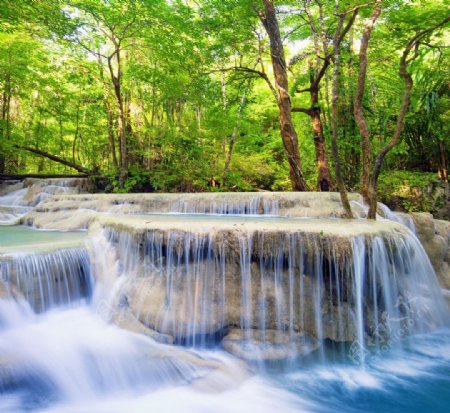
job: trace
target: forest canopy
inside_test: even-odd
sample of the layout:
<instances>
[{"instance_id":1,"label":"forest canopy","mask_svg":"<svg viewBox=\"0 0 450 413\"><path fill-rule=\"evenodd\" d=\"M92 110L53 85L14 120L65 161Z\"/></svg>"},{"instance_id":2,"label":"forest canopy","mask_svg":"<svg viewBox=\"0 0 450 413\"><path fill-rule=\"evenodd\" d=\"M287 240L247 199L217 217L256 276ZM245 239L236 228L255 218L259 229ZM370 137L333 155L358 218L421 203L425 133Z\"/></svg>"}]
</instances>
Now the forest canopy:
<instances>
[{"instance_id":1,"label":"forest canopy","mask_svg":"<svg viewBox=\"0 0 450 413\"><path fill-rule=\"evenodd\" d=\"M152 0L3 0L0 5L0 174L53 173L92 173L109 178L108 190L120 191L295 190L318 190L361 191L369 202L377 197L378 183L398 174L424 174L446 181L450 147L449 40L449 5L445 0L386 1Z\"/></svg>"}]
</instances>

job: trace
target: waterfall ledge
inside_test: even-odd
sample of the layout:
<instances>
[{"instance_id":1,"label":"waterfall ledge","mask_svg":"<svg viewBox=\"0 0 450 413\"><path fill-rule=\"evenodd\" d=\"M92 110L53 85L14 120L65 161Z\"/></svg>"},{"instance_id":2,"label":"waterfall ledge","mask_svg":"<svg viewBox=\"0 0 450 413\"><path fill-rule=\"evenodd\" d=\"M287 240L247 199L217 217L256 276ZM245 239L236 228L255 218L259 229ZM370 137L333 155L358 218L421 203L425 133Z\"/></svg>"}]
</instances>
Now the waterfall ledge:
<instances>
[{"instance_id":1,"label":"waterfall ledge","mask_svg":"<svg viewBox=\"0 0 450 413\"><path fill-rule=\"evenodd\" d=\"M315 349L314 343L328 339L337 343L352 342L362 347L366 345L380 346L391 341L393 332L403 331L405 335L434 328L445 323L446 307L431 265L419 242L405 227L393 222L351 221L327 219L210 216L106 215L98 217L90 229L91 235L99 233L116 251L121 282L117 300L122 308L127 308L143 324L161 334L171 336L174 342L191 345L195 347L222 340L225 348L244 358L252 357L263 359L294 357L308 353L305 348Z\"/></svg>"}]
</instances>

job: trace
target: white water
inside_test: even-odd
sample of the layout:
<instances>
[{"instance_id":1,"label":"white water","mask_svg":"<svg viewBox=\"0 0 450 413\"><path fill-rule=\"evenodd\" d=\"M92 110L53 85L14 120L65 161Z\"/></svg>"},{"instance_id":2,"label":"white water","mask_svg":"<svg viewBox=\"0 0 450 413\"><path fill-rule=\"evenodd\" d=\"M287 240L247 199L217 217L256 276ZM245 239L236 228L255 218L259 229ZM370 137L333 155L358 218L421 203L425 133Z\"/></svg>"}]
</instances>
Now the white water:
<instances>
[{"instance_id":1,"label":"white water","mask_svg":"<svg viewBox=\"0 0 450 413\"><path fill-rule=\"evenodd\" d=\"M7 225L16 223L28 212L33 208L53 195L62 194L76 194L83 190L86 181L81 179L50 179L46 180L30 179L8 186L7 181L0 184L0 225Z\"/></svg>"},{"instance_id":2,"label":"white water","mask_svg":"<svg viewBox=\"0 0 450 413\"><path fill-rule=\"evenodd\" d=\"M260 338L271 356L270 341L264 341L264 330L279 331L279 340L287 336L286 352L293 350L290 358L297 356L295 343L298 333L305 332L321 341L325 339L354 342L361 354L368 347L377 349L389 341L401 342L395 335L399 331L403 338L410 334L434 329L445 324L448 311L432 267L422 247L413 234L407 232L383 236L356 236L348 247L352 252L345 256L346 246L330 245L327 238L319 234L245 233L229 234L225 239L219 234L205 235L175 230L164 233L156 230L145 232L137 238L127 233L106 229L94 241L111 255L110 260L116 263L113 277L116 294L142 322L161 333L171 335L176 342L202 347L221 340L229 328L241 328L242 346L251 346L255 331L261 331ZM258 345L249 356L258 361Z\"/></svg>"},{"instance_id":3,"label":"white water","mask_svg":"<svg viewBox=\"0 0 450 413\"><path fill-rule=\"evenodd\" d=\"M90 305L81 303L73 308L61 307L39 314L34 313L26 301L0 300L0 411L4 413L39 412L97 412L119 413L127 410L135 412L147 412L149 408L158 412L185 411L245 412L252 407L262 412L271 412L282 405L285 412L298 411L297 398L282 389L270 388L264 379L256 377L251 378L245 367L238 361L220 351L196 353L171 346L165 346L141 335L129 333L105 322L98 305L104 297L100 289L95 295L97 300Z\"/></svg>"},{"instance_id":4,"label":"white water","mask_svg":"<svg viewBox=\"0 0 450 413\"><path fill-rule=\"evenodd\" d=\"M277 200L270 200L262 199L259 195L254 195L252 198L240 200L235 198L228 200L224 200L216 202L194 202L186 200L179 200L171 204L169 209L171 213L204 214L233 215L257 215L261 214L268 215L278 215L279 206Z\"/></svg>"},{"instance_id":5,"label":"white water","mask_svg":"<svg viewBox=\"0 0 450 413\"><path fill-rule=\"evenodd\" d=\"M251 412L446 412L450 403L450 331L445 326L449 319L433 270L421 246L412 234L385 238L356 237L351 241L352 253L342 261L340 246L326 243L323 236L306 237L301 234L272 237L262 234L241 234L233 246L232 237L219 239L174 231L167 234L149 232L139 239L124 232L104 231L91 238L86 250L75 249L35 255L15 254L12 261L0 264L0 296L15 289L14 298L0 298L0 413L51 413ZM298 331L305 330L320 340L332 337L338 342L345 336L353 337L351 343L322 342L320 349L303 358L295 358L299 350L295 345L281 346L289 355L287 364L261 362L270 347L269 330L295 344ZM140 318L163 332L170 332L179 341L196 349L163 345L146 336L127 331L143 332L146 328L135 319L131 324L127 317L133 304L127 295L134 289L138 289L138 308L160 300L160 310L153 321L148 317ZM243 333L243 349L255 353L250 367L224 351L220 344L222 331L232 321ZM236 209L221 206L211 212L233 213ZM94 290L89 282L87 261L96 281ZM255 331L261 332L259 344L254 344ZM243 212L256 212L246 205ZM121 321L121 330L113 322ZM232 306L240 310L233 315Z\"/></svg>"},{"instance_id":6,"label":"white water","mask_svg":"<svg viewBox=\"0 0 450 413\"><path fill-rule=\"evenodd\" d=\"M85 249L63 249L51 253L37 254L17 254L12 256L10 260L0 263L0 280L8 286L17 289L35 311L41 312L57 306L76 303L91 294L92 282L90 274L88 254Z\"/></svg>"},{"instance_id":7,"label":"white water","mask_svg":"<svg viewBox=\"0 0 450 413\"><path fill-rule=\"evenodd\" d=\"M410 230L414 233L416 232L414 220L413 221L412 217L405 213L399 213L391 210L385 205L381 203L378 203L378 211L381 212L381 215L377 213L376 220L387 220L396 222L404 226ZM358 218L365 219L367 215L369 209L362 199L356 201L351 201L351 206L353 214Z\"/></svg>"}]
</instances>

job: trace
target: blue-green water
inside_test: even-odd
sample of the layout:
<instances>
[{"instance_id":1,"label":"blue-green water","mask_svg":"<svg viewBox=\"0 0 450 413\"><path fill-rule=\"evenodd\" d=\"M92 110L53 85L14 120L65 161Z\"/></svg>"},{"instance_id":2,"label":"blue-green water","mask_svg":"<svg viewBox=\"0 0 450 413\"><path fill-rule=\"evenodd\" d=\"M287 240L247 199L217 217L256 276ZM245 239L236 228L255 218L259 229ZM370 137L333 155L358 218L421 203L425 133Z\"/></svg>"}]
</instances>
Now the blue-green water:
<instances>
[{"instance_id":1,"label":"blue-green water","mask_svg":"<svg viewBox=\"0 0 450 413\"><path fill-rule=\"evenodd\" d=\"M321 363L316 360L308 361L293 371L286 373L277 373L272 371L269 377L282 388L313 404L312 411L323 412L355 412L376 413L380 412L399 413L420 413L424 412L435 413L445 413L450 411L450 329L442 329L432 333L414 336L409 339L402 351L395 350L366 355L364 368L353 361L349 352L340 361Z\"/></svg>"},{"instance_id":2,"label":"blue-green water","mask_svg":"<svg viewBox=\"0 0 450 413\"><path fill-rule=\"evenodd\" d=\"M86 233L81 231L73 232L52 231L42 230L37 230L24 226L0 226L0 254L19 253L26 251L31 252L35 250L53 250L61 245L69 246L72 245L82 245L86 237Z\"/></svg>"},{"instance_id":3,"label":"blue-green water","mask_svg":"<svg viewBox=\"0 0 450 413\"><path fill-rule=\"evenodd\" d=\"M35 315L26 304L0 299L0 413L154 413L168 412L199 413L289 413L293 412L348 413L450 413L450 329L445 328L425 334L412 336L402 343L393 342L374 353L355 354L350 347L328 348L303 360L269 368L265 371L249 368L220 348L195 351L178 348L179 353L173 354L173 347L163 346L148 338L119 329L102 317L102 306L106 303L97 290L91 302L83 302L74 308L55 308L45 313ZM86 237L83 233L65 233L50 231L37 231L24 227L0 227L0 248L13 248L20 252L23 246L41 244L57 245ZM220 373L204 375L204 366L184 360L184 353L222 365Z\"/></svg>"}]
</instances>

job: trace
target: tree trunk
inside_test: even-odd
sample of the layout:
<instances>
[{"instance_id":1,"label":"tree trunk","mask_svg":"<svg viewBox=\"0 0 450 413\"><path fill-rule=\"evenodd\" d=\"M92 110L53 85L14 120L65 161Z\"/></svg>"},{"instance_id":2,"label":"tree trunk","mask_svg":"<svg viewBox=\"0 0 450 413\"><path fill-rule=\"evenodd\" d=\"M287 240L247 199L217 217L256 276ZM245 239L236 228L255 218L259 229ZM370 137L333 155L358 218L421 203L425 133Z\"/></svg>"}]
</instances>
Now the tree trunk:
<instances>
[{"instance_id":1,"label":"tree trunk","mask_svg":"<svg viewBox=\"0 0 450 413\"><path fill-rule=\"evenodd\" d=\"M276 85L277 95L277 103L279 111L280 132L290 168L290 178L293 191L308 191L309 189L302 172L300 155L297 135L292 121L291 110L291 100L288 91L288 81L284 49L274 6L272 0L262 0L264 9L264 13L260 13L261 20L269 37L272 63Z\"/></svg>"},{"instance_id":2,"label":"tree trunk","mask_svg":"<svg viewBox=\"0 0 450 413\"><path fill-rule=\"evenodd\" d=\"M317 188L319 191L326 192L332 190L333 186L332 180L330 172L325 142L323 126L321 118L321 111L319 105L319 90L312 85L310 94L311 98L311 117L313 132L316 157L318 165L318 181Z\"/></svg>"},{"instance_id":3,"label":"tree trunk","mask_svg":"<svg viewBox=\"0 0 450 413\"><path fill-rule=\"evenodd\" d=\"M119 145L119 156L120 160L119 175L119 187L124 189L125 180L127 176L128 168L127 141L125 115L125 111L121 87L122 74L120 48L116 41L115 43L116 48L114 53L108 59L108 65L112 83L113 85L117 103L118 111L118 123ZM116 59L117 65L117 76L114 72L112 64L112 59L115 55Z\"/></svg>"},{"instance_id":4,"label":"tree trunk","mask_svg":"<svg viewBox=\"0 0 450 413\"><path fill-rule=\"evenodd\" d=\"M357 124L361 137L362 161L361 192L366 203L370 205L370 200L373 194L369 194L371 163L371 151L370 134L368 129L368 125L363 112L363 100L364 94L368 60L367 53L369 42L373 27L381 12L381 0L376 0L371 16L364 29L361 41L359 59L359 68L357 84L357 91L355 100L354 111L355 120Z\"/></svg>"},{"instance_id":5,"label":"tree trunk","mask_svg":"<svg viewBox=\"0 0 450 413\"><path fill-rule=\"evenodd\" d=\"M381 171L383 161L385 157L400 141L401 135L404 125L405 117L409 109L411 92L413 85L413 78L407 69L408 63L414 60L418 57L418 49L422 38L429 34L437 28L442 26L450 21L450 15L442 21L430 28L416 34L407 44L400 59L399 74L405 83L405 87L399 112L397 118L396 125L393 136L386 146L379 151L376 157L372 175L370 180L369 191L369 208L368 219L375 219L377 207L377 187L379 175ZM408 59L409 54L414 49L414 55Z\"/></svg>"},{"instance_id":6,"label":"tree trunk","mask_svg":"<svg viewBox=\"0 0 450 413\"><path fill-rule=\"evenodd\" d=\"M70 167L76 170L81 173L88 174L92 174L93 171L69 161L44 151L31 147L18 145L14 145L14 147L33 153L52 160L63 165Z\"/></svg>"},{"instance_id":7,"label":"tree trunk","mask_svg":"<svg viewBox=\"0 0 450 413\"><path fill-rule=\"evenodd\" d=\"M338 117L339 77L340 51L339 42L339 38L344 20L344 16L340 16L333 41L334 62L332 84L332 124L331 122L332 130L332 153L334 161L337 185L339 190L342 204L344 208L346 218L353 218L353 214L350 206L344 181L342 176L341 165L337 143L338 135Z\"/></svg>"},{"instance_id":8,"label":"tree trunk","mask_svg":"<svg viewBox=\"0 0 450 413\"><path fill-rule=\"evenodd\" d=\"M229 170L231 159L232 153L236 139L239 128L242 113L246 103L247 98L247 94L250 87L251 81L248 81L245 87L238 110L237 115L236 123L233 130L229 143L228 152L226 153L226 157L224 169L223 174L225 178Z\"/></svg>"},{"instance_id":9,"label":"tree trunk","mask_svg":"<svg viewBox=\"0 0 450 413\"><path fill-rule=\"evenodd\" d=\"M110 150L111 158L112 156L112 161L114 168L118 169L118 162L116 152L116 148L114 132L114 115L110 104L108 98L107 94L104 99L105 99L105 107L107 112L108 130L108 138Z\"/></svg>"},{"instance_id":10,"label":"tree trunk","mask_svg":"<svg viewBox=\"0 0 450 413\"><path fill-rule=\"evenodd\" d=\"M11 82L10 73L8 72L5 76L5 81L3 94L2 99L2 121L0 127L0 139L3 144L9 140L10 132L10 113L11 91ZM2 150L0 156L0 173L4 173L6 169L6 158Z\"/></svg>"},{"instance_id":11,"label":"tree trunk","mask_svg":"<svg viewBox=\"0 0 450 413\"><path fill-rule=\"evenodd\" d=\"M438 147L439 151L439 156L440 160L438 164L439 164L439 174L442 181L448 183L448 172L446 156L446 152L445 147L442 141L439 141Z\"/></svg>"},{"instance_id":12,"label":"tree trunk","mask_svg":"<svg viewBox=\"0 0 450 413\"><path fill-rule=\"evenodd\" d=\"M108 86L105 81L104 76L103 66L100 57L98 57L98 60L100 72L100 77L102 81L103 85L103 96L105 108L107 116L108 132L108 136L109 148L114 168L118 169L118 164L116 152L116 147L114 133L114 115L110 103L110 97Z\"/></svg>"},{"instance_id":13,"label":"tree trunk","mask_svg":"<svg viewBox=\"0 0 450 413\"><path fill-rule=\"evenodd\" d=\"M78 102L76 114L76 126L73 140L72 149L72 162L75 163L76 141L77 142L78 137L79 133L79 116L80 106L80 102Z\"/></svg>"}]
</instances>

